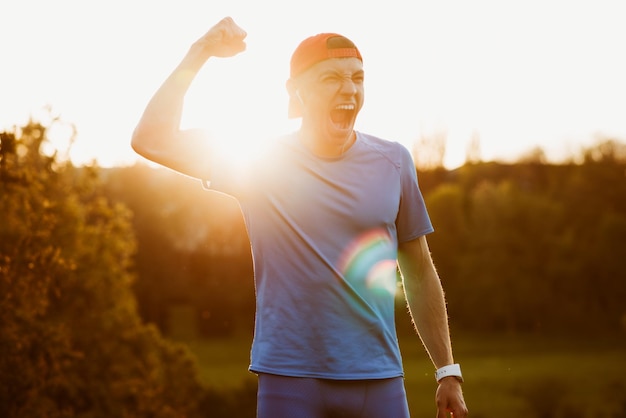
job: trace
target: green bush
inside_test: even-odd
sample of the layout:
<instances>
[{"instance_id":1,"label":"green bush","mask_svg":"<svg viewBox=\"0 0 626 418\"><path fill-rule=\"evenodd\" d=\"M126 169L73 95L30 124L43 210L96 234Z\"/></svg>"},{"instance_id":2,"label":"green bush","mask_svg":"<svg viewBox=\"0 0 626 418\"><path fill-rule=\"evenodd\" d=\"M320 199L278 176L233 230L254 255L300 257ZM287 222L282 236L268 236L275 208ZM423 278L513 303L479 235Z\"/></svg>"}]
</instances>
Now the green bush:
<instances>
[{"instance_id":1,"label":"green bush","mask_svg":"<svg viewBox=\"0 0 626 418\"><path fill-rule=\"evenodd\" d=\"M200 406L211 393L200 385L195 360L186 348L163 339L154 327L143 324L138 317L131 287L133 279L130 269L135 243L130 223L131 213L121 205L112 205L102 194L96 167L77 167L52 155L42 154L48 127L33 121L23 127L0 135L0 417L187 417L202 416Z\"/></svg>"}]
</instances>

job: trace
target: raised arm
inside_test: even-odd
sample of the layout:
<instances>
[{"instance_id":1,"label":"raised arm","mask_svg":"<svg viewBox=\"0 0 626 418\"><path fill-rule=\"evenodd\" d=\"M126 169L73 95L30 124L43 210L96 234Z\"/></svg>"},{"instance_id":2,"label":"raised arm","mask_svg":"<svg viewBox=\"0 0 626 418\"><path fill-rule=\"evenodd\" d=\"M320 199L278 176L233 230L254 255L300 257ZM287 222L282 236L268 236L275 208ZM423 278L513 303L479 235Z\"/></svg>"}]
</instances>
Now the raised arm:
<instances>
[{"instance_id":1,"label":"raised arm","mask_svg":"<svg viewBox=\"0 0 626 418\"><path fill-rule=\"evenodd\" d=\"M210 179L210 145L205 135L199 130L180 130L180 125L185 95L196 75L210 57L231 57L245 50L246 46L244 40L247 34L230 17L226 17L209 29L207 33L195 42L175 69L159 88L151 99L133 133L131 144L136 152L147 159L187 175L202 179Z\"/></svg>"},{"instance_id":2,"label":"raised arm","mask_svg":"<svg viewBox=\"0 0 626 418\"><path fill-rule=\"evenodd\" d=\"M451 345L446 305L442 286L431 257L426 238L423 236L417 239L400 244L398 259L410 312L416 328L425 347L434 365L437 369L454 363ZM467 411L462 392L460 382L454 377L445 377L440 381L436 397L438 418L444 418L447 412L451 412L455 418L463 418L467 416Z\"/></svg>"}]
</instances>

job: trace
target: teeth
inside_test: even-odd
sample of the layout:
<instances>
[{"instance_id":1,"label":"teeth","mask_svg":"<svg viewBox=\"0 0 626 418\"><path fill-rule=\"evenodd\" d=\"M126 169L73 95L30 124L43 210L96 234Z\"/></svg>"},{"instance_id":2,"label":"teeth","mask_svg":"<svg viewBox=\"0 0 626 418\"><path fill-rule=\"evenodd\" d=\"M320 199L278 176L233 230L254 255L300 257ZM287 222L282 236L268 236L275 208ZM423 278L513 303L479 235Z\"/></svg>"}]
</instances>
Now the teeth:
<instances>
[{"instance_id":1,"label":"teeth","mask_svg":"<svg viewBox=\"0 0 626 418\"><path fill-rule=\"evenodd\" d=\"M335 109L340 110L353 110L355 109L355 105L353 104L346 104L342 105L338 105Z\"/></svg>"}]
</instances>

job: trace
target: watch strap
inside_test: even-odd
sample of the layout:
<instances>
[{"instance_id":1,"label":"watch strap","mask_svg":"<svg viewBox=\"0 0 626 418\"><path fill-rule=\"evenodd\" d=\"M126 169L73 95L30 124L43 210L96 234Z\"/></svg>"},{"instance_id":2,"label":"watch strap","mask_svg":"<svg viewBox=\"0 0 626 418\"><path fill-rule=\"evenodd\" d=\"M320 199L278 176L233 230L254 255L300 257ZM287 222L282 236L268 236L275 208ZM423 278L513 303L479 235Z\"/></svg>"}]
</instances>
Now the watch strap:
<instances>
[{"instance_id":1,"label":"watch strap","mask_svg":"<svg viewBox=\"0 0 626 418\"><path fill-rule=\"evenodd\" d=\"M435 378L439 383L443 378L451 376L455 377L461 382L463 382L463 379L460 366L459 364L453 364L444 366L436 370L435 374Z\"/></svg>"}]
</instances>

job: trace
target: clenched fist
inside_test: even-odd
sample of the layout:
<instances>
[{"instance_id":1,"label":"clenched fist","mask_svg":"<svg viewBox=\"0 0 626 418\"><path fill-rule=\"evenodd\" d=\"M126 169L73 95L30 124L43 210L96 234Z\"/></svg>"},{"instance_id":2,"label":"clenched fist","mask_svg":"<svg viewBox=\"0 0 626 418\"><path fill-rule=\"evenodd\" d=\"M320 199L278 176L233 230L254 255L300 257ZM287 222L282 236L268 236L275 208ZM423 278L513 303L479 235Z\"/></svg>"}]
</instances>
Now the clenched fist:
<instances>
[{"instance_id":1,"label":"clenched fist","mask_svg":"<svg viewBox=\"0 0 626 418\"><path fill-rule=\"evenodd\" d=\"M192 48L200 50L208 58L209 56L220 57L231 57L245 50L246 45L244 40L248 34L244 30L235 23L233 19L229 17L225 17L211 28L199 39L193 44Z\"/></svg>"}]
</instances>

